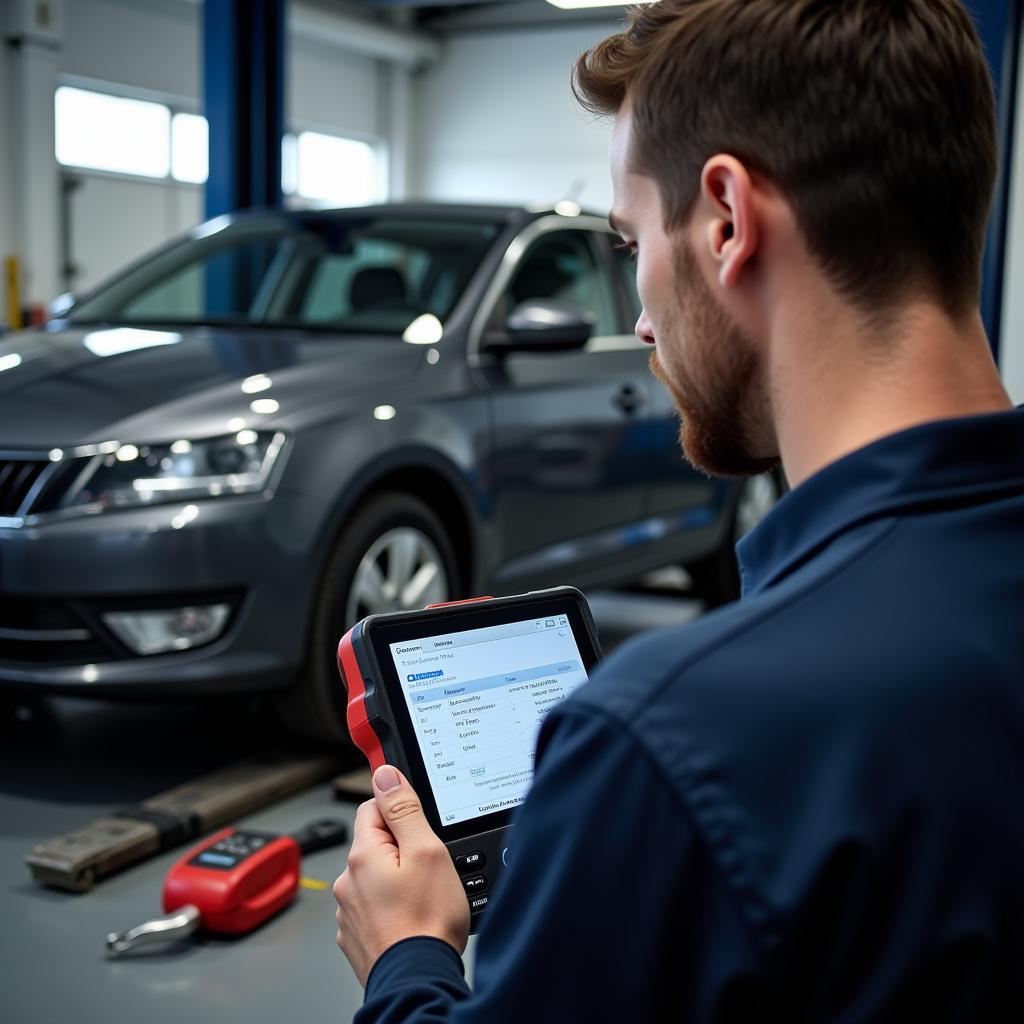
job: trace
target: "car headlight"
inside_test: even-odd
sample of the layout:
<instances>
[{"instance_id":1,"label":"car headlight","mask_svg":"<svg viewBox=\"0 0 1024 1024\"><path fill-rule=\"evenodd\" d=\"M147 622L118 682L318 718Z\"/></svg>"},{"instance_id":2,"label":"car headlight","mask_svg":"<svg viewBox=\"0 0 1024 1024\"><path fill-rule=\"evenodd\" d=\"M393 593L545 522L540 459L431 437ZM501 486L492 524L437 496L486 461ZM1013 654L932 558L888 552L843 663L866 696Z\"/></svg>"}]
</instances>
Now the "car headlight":
<instances>
[{"instance_id":1,"label":"car headlight","mask_svg":"<svg viewBox=\"0 0 1024 1024\"><path fill-rule=\"evenodd\" d=\"M234 434L203 440L179 440L167 445L140 445L121 443L93 456L59 505L65 509L78 507L123 508L156 503L257 492L264 489L284 446L285 437L282 433L242 430Z\"/></svg>"}]
</instances>

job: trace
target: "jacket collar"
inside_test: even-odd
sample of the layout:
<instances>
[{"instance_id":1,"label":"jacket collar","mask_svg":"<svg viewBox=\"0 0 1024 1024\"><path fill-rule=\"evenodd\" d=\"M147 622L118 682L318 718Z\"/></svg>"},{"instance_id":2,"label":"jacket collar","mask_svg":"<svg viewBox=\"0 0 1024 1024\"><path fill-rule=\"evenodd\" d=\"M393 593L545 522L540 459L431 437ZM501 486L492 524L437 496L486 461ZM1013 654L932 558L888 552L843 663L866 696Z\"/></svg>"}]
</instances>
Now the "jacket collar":
<instances>
[{"instance_id":1,"label":"jacket collar","mask_svg":"<svg viewBox=\"0 0 1024 1024\"><path fill-rule=\"evenodd\" d=\"M745 598L764 590L841 534L865 522L912 507L1024 488L1024 406L1017 410L928 423L885 437L828 465L784 497L759 525L740 541L737 550Z\"/></svg>"}]
</instances>

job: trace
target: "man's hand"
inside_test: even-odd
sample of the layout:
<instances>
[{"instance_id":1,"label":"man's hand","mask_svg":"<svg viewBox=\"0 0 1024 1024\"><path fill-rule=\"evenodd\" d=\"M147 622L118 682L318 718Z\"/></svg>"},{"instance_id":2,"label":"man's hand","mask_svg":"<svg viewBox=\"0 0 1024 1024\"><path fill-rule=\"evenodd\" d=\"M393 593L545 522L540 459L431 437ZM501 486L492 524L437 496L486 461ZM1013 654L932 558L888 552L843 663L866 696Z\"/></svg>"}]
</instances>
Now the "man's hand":
<instances>
[{"instance_id":1,"label":"man's hand","mask_svg":"<svg viewBox=\"0 0 1024 1024\"><path fill-rule=\"evenodd\" d=\"M467 898L447 850L426 821L419 798L403 775L388 764L378 768L373 777L375 798L359 806L355 821L354 836L345 872L334 883L333 891L337 902L338 943L363 986L376 959L390 946L403 939L416 936L433 936L451 944L460 954L464 952L469 934L470 916Z\"/></svg>"}]
</instances>

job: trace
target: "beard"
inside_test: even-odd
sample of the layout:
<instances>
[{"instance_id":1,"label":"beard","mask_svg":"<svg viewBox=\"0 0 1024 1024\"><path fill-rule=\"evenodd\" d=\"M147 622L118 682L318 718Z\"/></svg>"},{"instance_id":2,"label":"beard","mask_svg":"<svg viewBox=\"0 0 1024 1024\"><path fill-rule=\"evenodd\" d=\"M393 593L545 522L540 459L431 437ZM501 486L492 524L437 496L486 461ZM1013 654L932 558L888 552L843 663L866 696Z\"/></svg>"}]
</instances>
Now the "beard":
<instances>
[{"instance_id":1,"label":"beard","mask_svg":"<svg viewBox=\"0 0 1024 1024\"><path fill-rule=\"evenodd\" d=\"M779 465L764 367L755 343L722 309L706 284L692 250L684 242L676 249L675 278L682 284L673 307L655 330L666 358L663 363L655 350L650 357L651 372L668 390L681 416L680 441L685 458L699 471L711 476L757 476ZM689 349L684 361L681 353L684 345Z\"/></svg>"}]
</instances>

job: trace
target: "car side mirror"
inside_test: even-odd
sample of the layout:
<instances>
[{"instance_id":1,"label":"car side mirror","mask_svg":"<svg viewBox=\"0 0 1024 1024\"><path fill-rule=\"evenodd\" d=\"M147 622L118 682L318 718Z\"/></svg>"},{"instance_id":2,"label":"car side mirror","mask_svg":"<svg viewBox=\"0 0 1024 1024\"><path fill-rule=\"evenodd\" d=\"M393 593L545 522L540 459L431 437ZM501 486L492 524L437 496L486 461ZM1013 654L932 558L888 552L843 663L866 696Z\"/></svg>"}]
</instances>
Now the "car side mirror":
<instances>
[{"instance_id":1,"label":"car side mirror","mask_svg":"<svg viewBox=\"0 0 1024 1024\"><path fill-rule=\"evenodd\" d=\"M505 322L505 330L487 333L484 342L485 349L494 353L560 351L581 349L590 338L594 330L595 318L591 312L571 303L549 299L525 300L516 307Z\"/></svg>"}]
</instances>

